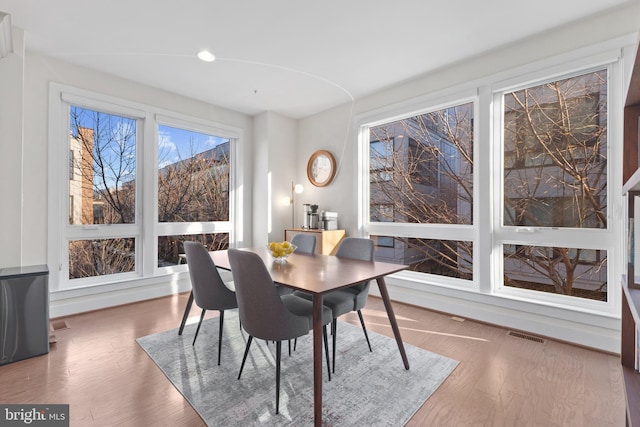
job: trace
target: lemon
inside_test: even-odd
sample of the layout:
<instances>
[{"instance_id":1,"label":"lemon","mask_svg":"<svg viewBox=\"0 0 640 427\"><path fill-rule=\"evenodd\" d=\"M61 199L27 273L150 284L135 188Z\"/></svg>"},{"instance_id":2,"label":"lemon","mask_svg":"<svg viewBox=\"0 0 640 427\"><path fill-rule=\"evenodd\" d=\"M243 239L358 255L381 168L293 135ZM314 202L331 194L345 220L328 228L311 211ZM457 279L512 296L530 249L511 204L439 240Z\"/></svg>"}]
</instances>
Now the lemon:
<instances>
[{"instance_id":1,"label":"lemon","mask_svg":"<svg viewBox=\"0 0 640 427\"><path fill-rule=\"evenodd\" d=\"M270 249L272 257L282 257L293 253L294 249L293 245L289 241L275 242L269 242L268 247Z\"/></svg>"}]
</instances>

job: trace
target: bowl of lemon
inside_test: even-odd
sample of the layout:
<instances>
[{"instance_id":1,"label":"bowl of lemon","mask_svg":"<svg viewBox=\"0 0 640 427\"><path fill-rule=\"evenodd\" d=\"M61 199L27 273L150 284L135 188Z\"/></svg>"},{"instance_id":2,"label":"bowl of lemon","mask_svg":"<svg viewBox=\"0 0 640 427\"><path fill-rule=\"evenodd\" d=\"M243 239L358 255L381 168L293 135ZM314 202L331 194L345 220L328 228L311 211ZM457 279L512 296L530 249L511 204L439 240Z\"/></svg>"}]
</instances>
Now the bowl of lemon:
<instances>
[{"instance_id":1,"label":"bowl of lemon","mask_svg":"<svg viewBox=\"0 0 640 427\"><path fill-rule=\"evenodd\" d=\"M289 255L295 251L296 246L287 241L283 241L281 242L273 242L269 243L268 248L275 262L280 263L286 263Z\"/></svg>"}]
</instances>

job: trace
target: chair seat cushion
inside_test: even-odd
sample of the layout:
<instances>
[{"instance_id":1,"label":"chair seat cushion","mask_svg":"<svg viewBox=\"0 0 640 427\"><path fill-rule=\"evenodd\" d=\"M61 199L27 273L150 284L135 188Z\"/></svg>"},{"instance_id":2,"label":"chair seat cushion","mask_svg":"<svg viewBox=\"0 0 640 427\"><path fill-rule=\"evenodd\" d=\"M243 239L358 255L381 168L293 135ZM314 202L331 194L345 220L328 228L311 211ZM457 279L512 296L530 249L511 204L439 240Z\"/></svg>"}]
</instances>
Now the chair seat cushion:
<instances>
[{"instance_id":1,"label":"chair seat cushion","mask_svg":"<svg viewBox=\"0 0 640 427\"><path fill-rule=\"evenodd\" d=\"M293 289L286 286L278 285L276 284L275 286L279 296L288 295L286 294L291 294L294 292Z\"/></svg>"},{"instance_id":2,"label":"chair seat cushion","mask_svg":"<svg viewBox=\"0 0 640 427\"><path fill-rule=\"evenodd\" d=\"M334 319L342 315L350 312L354 310L355 299L358 294L351 292L348 288L343 290L339 290L326 294L323 299L323 304L331 309Z\"/></svg>"},{"instance_id":3,"label":"chair seat cushion","mask_svg":"<svg viewBox=\"0 0 640 427\"><path fill-rule=\"evenodd\" d=\"M282 302L289 311L299 316L306 316L309 320L309 327L312 328L313 314L313 302L297 296L293 294L287 294L280 297ZM330 323L333 319L332 310L326 306L323 306L322 319L322 324L325 325Z\"/></svg>"},{"instance_id":4,"label":"chair seat cushion","mask_svg":"<svg viewBox=\"0 0 640 427\"><path fill-rule=\"evenodd\" d=\"M354 310L355 302L358 293L348 288L337 290L324 295L323 300L323 305L331 309L332 315L335 318ZM311 294L301 291L295 291L294 295L304 299L311 300L312 298Z\"/></svg>"}]
</instances>

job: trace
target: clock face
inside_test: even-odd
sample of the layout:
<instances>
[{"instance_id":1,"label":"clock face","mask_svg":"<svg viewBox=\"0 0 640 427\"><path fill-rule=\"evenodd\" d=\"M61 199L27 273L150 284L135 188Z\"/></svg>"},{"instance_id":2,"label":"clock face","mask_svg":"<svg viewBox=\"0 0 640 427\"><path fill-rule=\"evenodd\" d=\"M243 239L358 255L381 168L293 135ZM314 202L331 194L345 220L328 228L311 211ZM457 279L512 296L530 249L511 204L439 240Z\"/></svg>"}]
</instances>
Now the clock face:
<instances>
[{"instance_id":1,"label":"clock face","mask_svg":"<svg viewBox=\"0 0 640 427\"><path fill-rule=\"evenodd\" d=\"M307 174L309 179L312 184L319 187L328 185L332 180L335 174L335 160L332 154L324 150L318 150L309 159L307 170Z\"/></svg>"},{"instance_id":2,"label":"clock face","mask_svg":"<svg viewBox=\"0 0 640 427\"><path fill-rule=\"evenodd\" d=\"M317 182L321 183L327 181L331 175L332 169L330 159L324 155L320 155L315 158L312 164L312 174Z\"/></svg>"}]
</instances>

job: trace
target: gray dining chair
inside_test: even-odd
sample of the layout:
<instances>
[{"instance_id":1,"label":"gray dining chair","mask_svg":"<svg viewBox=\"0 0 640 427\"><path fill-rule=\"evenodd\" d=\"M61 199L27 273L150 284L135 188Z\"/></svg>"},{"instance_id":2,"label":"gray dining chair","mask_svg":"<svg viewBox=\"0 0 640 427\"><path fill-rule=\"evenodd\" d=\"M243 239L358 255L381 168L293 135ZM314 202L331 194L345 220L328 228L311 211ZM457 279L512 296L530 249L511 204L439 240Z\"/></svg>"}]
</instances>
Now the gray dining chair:
<instances>
[{"instance_id":1,"label":"gray dining chair","mask_svg":"<svg viewBox=\"0 0 640 427\"><path fill-rule=\"evenodd\" d=\"M291 243L296 246L295 252L305 254L314 254L317 240L315 235L311 234L298 233L294 235L291 239ZM297 345L297 338L294 342L294 352ZM291 346L289 341L289 355L291 355Z\"/></svg>"},{"instance_id":2,"label":"gray dining chair","mask_svg":"<svg viewBox=\"0 0 640 427\"><path fill-rule=\"evenodd\" d=\"M324 295L323 302L324 306L330 308L333 316L331 332L332 332L332 368L335 373L335 362L337 335L337 318L352 311L356 311L358 315L370 352L372 349L364 321L361 310L366 304L370 286L370 281L365 281L340 290L334 291ZM343 239L336 252L336 256L346 258L368 261L373 261L374 253L374 240L362 238L348 237ZM300 291L295 291L293 295L308 299L312 298L310 294Z\"/></svg>"},{"instance_id":3,"label":"gray dining chair","mask_svg":"<svg viewBox=\"0 0 640 427\"><path fill-rule=\"evenodd\" d=\"M316 244L316 237L312 235L302 234L295 234L292 239L290 243L296 245L295 253L305 253L310 254L314 253ZM279 295L284 295L288 294L293 293L292 289L286 286L276 285ZM291 354L291 349L289 343L289 354Z\"/></svg>"},{"instance_id":4,"label":"gray dining chair","mask_svg":"<svg viewBox=\"0 0 640 427\"><path fill-rule=\"evenodd\" d=\"M294 235L291 239L291 244L296 245L295 253L313 254L315 252L316 244L316 236L309 234L299 233Z\"/></svg>"},{"instance_id":5,"label":"gray dining chair","mask_svg":"<svg viewBox=\"0 0 640 427\"><path fill-rule=\"evenodd\" d=\"M238 308L236 294L225 285L206 247L199 242L185 241L184 246L187 262L189 274L191 279L193 299L197 306L202 308L200 319L195 333L192 345L194 345L207 310L218 310L220 314L218 350L218 365L220 365L222 337L223 333L224 310Z\"/></svg>"},{"instance_id":6,"label":"gray dining chair","mask_svg":"<svg viewBox=\"0 0 640 427\"><path fill-rule=\"evenodd\" d=\"M239 311L242 327L249 335L238 377L240 380L253 338L276 342L276 414L279 414L279 401L281 361L281 342L305 335L313 328L313 306L311 302L305 299L297 297L292 294L279 295L268 271L262 259L254 253L237 249L229 249L228 254L237 294ZM328 376L330 381L331 377L326 325L332 323L332 314L329 308L323 307L322 315L323 337Z\"/></svg>"}]
</instances>

